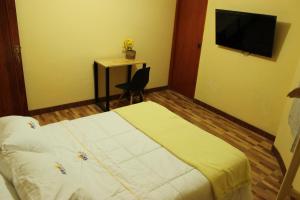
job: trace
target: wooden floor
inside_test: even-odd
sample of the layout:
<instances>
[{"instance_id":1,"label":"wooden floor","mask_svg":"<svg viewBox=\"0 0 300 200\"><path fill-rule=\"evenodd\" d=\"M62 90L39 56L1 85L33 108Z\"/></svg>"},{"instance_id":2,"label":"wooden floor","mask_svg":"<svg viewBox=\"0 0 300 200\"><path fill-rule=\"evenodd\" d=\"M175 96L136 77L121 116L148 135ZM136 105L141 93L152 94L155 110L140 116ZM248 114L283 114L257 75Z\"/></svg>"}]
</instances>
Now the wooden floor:
<instances>
[{"instance_id":1,"label":"wooden floor","mask_svg":"<svg viewBox=\"0 0 300 200\"><path fill-rule=\"evenodd\" d=\"M166 107L177 114L196 125L222 139L236 147L245 153L250 161L252 172L252 188L255 200L261 199L270 200L276 199L276 195L279 189L282 176L279 165L276 160L271 151L272 141L263 137L228 120L196 104L191 100L175 92L168 90L154 92L146 95L146 99L156 102ZM73 119L101 112L101 110L95 105L89 105L45 114L34 116L42 125L68 119ZM112 101L111 105L113 109L119 106L117 101Z\"/></svg>"}]
</instances>

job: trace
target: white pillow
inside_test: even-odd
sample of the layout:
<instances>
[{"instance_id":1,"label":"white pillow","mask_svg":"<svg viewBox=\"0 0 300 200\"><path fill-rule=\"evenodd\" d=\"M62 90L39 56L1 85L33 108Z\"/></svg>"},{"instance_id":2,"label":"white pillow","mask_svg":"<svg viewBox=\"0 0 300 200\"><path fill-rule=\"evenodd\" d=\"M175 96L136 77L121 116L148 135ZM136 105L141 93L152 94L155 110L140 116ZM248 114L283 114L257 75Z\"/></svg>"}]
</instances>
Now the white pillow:
<instances>
[{"instance_id":1,"label":"white pillow","mask_svg":"<svg viewBox=\"0 0 300 200\"><path fill-rule=\"evenodd\" d=\"M5 159L12 171L13 183L17 192L21 199L54 199L62 186L64 173L63 175L56 166L56 159L50 154L43 153L23 152L19 152L17 151L6 156Z\"/></svg>"},{"instance_id":2,"label":"white pillow","mask_svg":"<svg viewBox=\"0 0 300 200\"><path fill-rule=\"evenodd\" d=\"M7 200L17 200L19 199L17 194L15 190L11 184L11 183L8 182L2 175L1 173L0 175L0 199Z\"/></svg>"},{"instance_id":3,"label":"white pillow","mask_svg":"<svg viewBox=\"0 0 300 200\"><path fill-rule=\"evenodd\" d=\"M48 136L44 134L40 130L34 131L30 131L26 130L24 131L20 131L12 132L7 138L2 140L2 143L0 143L0 154L5 155L12 152L17 151L41 152L49 152L51 151L51 147L48 141Z\"/></svg>"},{"instance_id":4,"label":"white pillow","mask_svg":"<svg viewBox=\"0 0 300 200\"><path fill-rule=\"evenodd\" d=\"M0 145L3 144L4 141L10 137L14 135L23 135L23 133L33 133L38 130L40 126L39 125L38 121L30 117L14 116L6 116L8 117L4 117L0 118Z\"/></svg>"},{"instance_id":5,"label":"white pillow","mask_svg":"<svg viewBox=\"0 0 300 200\"><path fill-rule=\"evenodd\" d=\"M11 181L12 177L11 170L7 164L4 159L7 154L17 151L43 152L51 151L51 148L45 135L43 135L37 120L30 117L12 116L6 117L0 118L0 171L4 176L7 180Z\"/></svg>"},{"instance_id":6,"label":"white pillow","mask_svg":"<svg viewBox=\"0 0 300 200\"><path fill-rule=\"evenodd\" d=\"M91 200L90 195L85 190L81 189L82 182L80 181L83 177L85 173L71 173L70 169L72 164L70 161L58 159L55 155L48 153L22 152L17 151L10 154L5 158L12 170L13 179L13 183L18 194L21 199L41 200L54 199L72 199L76 200L78 199ZM81 167L81 162L76 161L79 168Z\"/></svg>"},{"instance_id":7,"label":"white pillow","mask_svg":"<svg viewBox=\"0 0 300 200\"><path fill-rule=\"evenodd\" d=\"M0 172L5 178L7 180L11 183L12 183L12 179L11 170L7 163L6 163L4 158L5 158L1 153L0 156Z\"/></svg>"},{"instance_id":8,"label":"white pillow","mask_svg":"<svg viewBox=\"0 0 300 200\"><path fill-rule=\"evenodd\" d=\"M0 143L3 138L7 137L7 134L17 131L24 131L24 129L29 130L34 130L39 128L40 127L38 121L33 118L29 117L15 116L9 116L5 117L1 117L0 120Z\"/></svg>"}]
</instances>

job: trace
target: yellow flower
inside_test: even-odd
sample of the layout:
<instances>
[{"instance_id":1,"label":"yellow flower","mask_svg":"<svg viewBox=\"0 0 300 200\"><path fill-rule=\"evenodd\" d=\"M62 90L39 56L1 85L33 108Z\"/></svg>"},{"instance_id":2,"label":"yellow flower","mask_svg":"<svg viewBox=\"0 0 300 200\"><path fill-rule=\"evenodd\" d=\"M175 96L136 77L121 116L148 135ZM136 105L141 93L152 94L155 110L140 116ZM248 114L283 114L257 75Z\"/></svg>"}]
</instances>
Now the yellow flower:
<instances>
[{"instance_id":1,"label":"yellow flower","mask_svg":"<svg viewBox=\"0 0 300 200\"><path fill-rule=\"evenodd\" d=\"M134 40L130 39L126 39L124 42L123 46L125 50L125 51L132 50L134 45Z\"/></svg>"}]
</instances>

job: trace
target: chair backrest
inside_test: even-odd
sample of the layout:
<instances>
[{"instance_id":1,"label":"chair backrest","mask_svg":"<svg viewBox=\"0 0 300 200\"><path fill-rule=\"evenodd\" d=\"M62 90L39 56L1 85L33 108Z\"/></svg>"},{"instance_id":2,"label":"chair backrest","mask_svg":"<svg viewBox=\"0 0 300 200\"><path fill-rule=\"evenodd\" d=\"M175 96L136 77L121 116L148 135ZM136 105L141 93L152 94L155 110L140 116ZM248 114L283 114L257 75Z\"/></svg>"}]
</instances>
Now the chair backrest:
<instances>
[{"instance_id":1,"label":"chair backrest","mask_svg":"<svg viewBox=\"0 0 300 200\"><path fill-rule=\"evenodd\" d=\"M130 83L130 89L133 90L143 90L146 86L149 81L149 79L150 67L146 67L148 68L144 68L137 70L132 79Z\"/></svg>"}]
</instances>

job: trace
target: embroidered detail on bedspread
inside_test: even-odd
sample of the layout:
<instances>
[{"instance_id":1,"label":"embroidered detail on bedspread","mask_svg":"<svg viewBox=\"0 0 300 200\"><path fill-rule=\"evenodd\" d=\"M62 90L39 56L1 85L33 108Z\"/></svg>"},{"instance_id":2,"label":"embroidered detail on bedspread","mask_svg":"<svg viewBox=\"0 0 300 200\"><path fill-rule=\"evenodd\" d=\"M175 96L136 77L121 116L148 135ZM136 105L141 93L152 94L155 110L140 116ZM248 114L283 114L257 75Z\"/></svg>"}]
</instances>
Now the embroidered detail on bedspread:
<instances>
[{"instance_id":1,"label":"embroidered detail on bedspread","mask_svg":"<svg viewBox=\"0 0 300 200\"><path fill-rule=\"evenodd\" d=\"M79 158L85 161L89 160L88 159L88 157L86 153L84 152L78 152L79 154Z\"/></svg>"},{"instance_id":2,"label":"embroidered detail on bedspread","mask_svg":"<svg viewBox=\"0 0 300 200\"><path fill-rule=\"evenodd\" d=\"M66 175L67 173L66 174L66 169L64 168L62 164L57 162L55 165L55 166L62 174Z\"/></svg>"},{"instance_id":3,"label":"embroidered detail on bedspread","mask_svg":"<svg viewBox=\"0 0 300 200\"><path fill-rule=\"evenodd\" d=\"M30 123L29 121L28 125L31 127L29 128L36 129L36 127L35 123L31 121Z\"/></svg>"}]
</instances>

